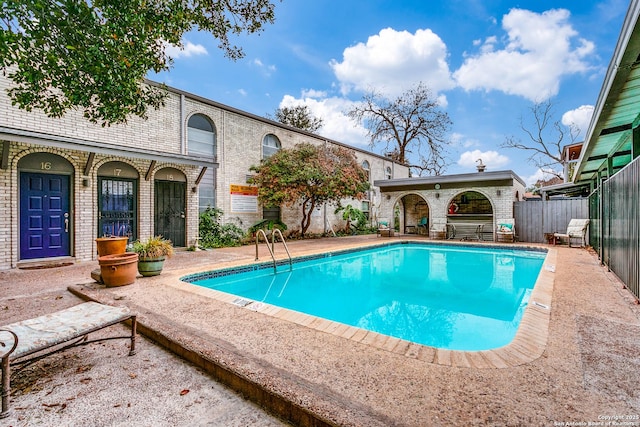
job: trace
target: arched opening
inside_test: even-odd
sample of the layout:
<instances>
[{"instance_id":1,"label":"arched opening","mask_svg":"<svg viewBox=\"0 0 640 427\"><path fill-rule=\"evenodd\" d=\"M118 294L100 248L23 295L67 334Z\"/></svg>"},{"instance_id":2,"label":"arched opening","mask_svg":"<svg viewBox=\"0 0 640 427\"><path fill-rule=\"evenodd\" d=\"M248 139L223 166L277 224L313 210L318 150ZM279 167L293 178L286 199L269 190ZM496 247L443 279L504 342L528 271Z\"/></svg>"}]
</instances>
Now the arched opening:
<instances>
[{"instance_id":1,"label":"arched opening","mask_svg":"<svg viewBox=\"0 0 640 427\"><path fill-rule=\"evenodd\" d=\"M463 240L493 240L493 207L491 201L482 193L475 191L466 191L458 194L449 202L447 210L447 222L450 228L449 233L449 237Z\"/></svg>"},{"instance_id":2,"label":"arched opening","mask_svg":"<svg viewBox=\"0 0 640 427\"><path fill-rule=\"evenodd\" d=\"M49 153L34 153L23 157L18 163L19 181L19 210L20 260L67 256L71 255L71 245L73 232L72 197L72 186L74 171L73 165L63 157Z\"/></svg>"},{"instance_id":3,"label":"arched opening","mask_svg":"<svg viewBox=\"0 0 640 427\"><path fill-rule=\"evenodd\" d=\"M138 187L139 172L132 166L124 162L114 161L103 164L98 170L98 237L121 236L128 236L130 241L137 239Z\"/></svg>"},{"instance_id":4,"label":"arched opening","mask_svg":"<svg viewBox=\"0 0 640 427\"><path fill-rule=\"evenodd\" d=\"M396 217L396 229L406 234L428 234L429 226L429 206L424 198L417 194L409 194L402 197L394 209Z\"/></svg>"}]
</instances>

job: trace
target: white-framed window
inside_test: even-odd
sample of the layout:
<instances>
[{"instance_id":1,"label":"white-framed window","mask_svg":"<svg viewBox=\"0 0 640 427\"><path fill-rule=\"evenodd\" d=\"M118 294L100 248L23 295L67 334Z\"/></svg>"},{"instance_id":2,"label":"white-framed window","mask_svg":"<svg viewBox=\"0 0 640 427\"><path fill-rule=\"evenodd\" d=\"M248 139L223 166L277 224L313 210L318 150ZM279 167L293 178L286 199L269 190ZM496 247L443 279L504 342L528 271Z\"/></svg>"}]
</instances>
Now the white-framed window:
<instances>
[{"instance_id":1,"label":"white-framed window","mask_svg":"<svg viewBox=\"0 0 640 427\"><path fill-rule=\"evenodd\" d=\"M362 211L365 215L368 221L370 218L370 201L368 200L363 200L361 205L362 209L361 208Z\"/></svg>"},{"instance_id":2,"label":"white-framed window","mask_svg":"<svg viewBox=\"0 0 640 427\"><path fill-rule=\"evenodd\" d=\"M262 143L262 155L263 159L266 159L274 154L281 148L281 144L279 140L274 134L268 134L264 136Z\"/></svg>"},{"instance_id":3,"label":"white-framed window","mask_svg":"<svg viewBox=\"0 0 640 427\"><path fill-rule=\"evenodd\" d=\"M200 114L194 114L189 118L187 126L188 128L188 134L187 138L188 142L188 150L190 154L198 154L206 156L216 156L216 134L212 123L207 116Z\"/></svg>"},{"instance_id":4,"label":"white-framed window","mask_svg":"<svg viewBox=\"0 0 640 427\"><path fill-rule=\"evenodd\" d=\"M370 165L368 161L366 160L365 159L362 163L362 167L365 171L367 179L368 182L370 179Z\"/></svg>"},{"instance_id":5,"label":"white-framed window","mask_svg":"<svg viewBox=\"0 0 640 427\"><path fill-rule=\"evenodd\" d=\"M187 145L189 154L201 155L205 157L212 158L216 156L216 134L215 129L211 121L207 116L200 114L194 114L189 119L187 125ZM199 186L199 209L201 212L209 206L216 207L215 192L215 181L214 168L209 167L206 171L201 180Z\"/></svg>"}]
</instances>

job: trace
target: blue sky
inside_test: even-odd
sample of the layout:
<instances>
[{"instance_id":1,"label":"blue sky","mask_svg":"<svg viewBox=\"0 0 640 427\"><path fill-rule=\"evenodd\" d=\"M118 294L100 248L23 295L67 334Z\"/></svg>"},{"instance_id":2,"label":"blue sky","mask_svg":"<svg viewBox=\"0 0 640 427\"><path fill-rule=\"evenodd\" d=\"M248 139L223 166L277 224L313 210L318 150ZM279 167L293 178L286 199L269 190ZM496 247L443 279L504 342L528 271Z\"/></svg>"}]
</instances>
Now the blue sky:
<instances>
[{"instance_id":1,"label":"blue sky","mask_svg":"<svg viewBox=\"0 0 640 427\"><path fill-rule=\"evenodd\" d=\"M272 115L278 107L305 104L325 122L318 134L381 154L383 146L369 147L364 129L350 121L344 114L371 87L393 97L422 81L430 88L452 120L447 174L475 172L476 159L482 158L488 170L513 170L530 184L542 175L524 151L500 148L507 135L529 141L520 127L520 119L530 117L529 108L537 101L553 100L555 119L579 127L584 135L614 49L628 5L628 0L580 1L547 1L449 0L445 1L367 0L285 0L275 5L276 22L258 35L243 35L233 40L245 50L246 58L233 62L224 57L211 34L195 32L185 34L183 50L169 49L175 62L172 70L148 77L169 85L260 116Z\"/></svg>"}]
</instances>

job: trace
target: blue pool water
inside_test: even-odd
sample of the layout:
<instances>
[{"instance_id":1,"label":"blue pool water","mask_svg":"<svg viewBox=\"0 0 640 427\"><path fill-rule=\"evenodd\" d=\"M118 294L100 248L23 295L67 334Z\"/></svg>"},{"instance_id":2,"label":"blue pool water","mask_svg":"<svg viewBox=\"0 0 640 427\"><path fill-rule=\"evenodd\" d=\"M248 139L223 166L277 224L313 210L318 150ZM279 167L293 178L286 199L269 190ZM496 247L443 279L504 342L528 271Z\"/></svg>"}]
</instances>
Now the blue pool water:
<instances>
[{"instance_id":1,"label":"blue pool water","mask_svg":"<svg viewBox=\"0 0 640 427\"><path fill-rule=\"evenodd\" d=\"M183 279L192 283L259 302L263 302L433 347L455 350L484 350L504 346L513 339L547 252L478 247L435 245L410 243L391 245L360 251L325 255L321 258L295 262L291 272L288 264L278 266L277 273L266 265L236 274L227 270L196 275Z\"/></svg>"}]
</instances>

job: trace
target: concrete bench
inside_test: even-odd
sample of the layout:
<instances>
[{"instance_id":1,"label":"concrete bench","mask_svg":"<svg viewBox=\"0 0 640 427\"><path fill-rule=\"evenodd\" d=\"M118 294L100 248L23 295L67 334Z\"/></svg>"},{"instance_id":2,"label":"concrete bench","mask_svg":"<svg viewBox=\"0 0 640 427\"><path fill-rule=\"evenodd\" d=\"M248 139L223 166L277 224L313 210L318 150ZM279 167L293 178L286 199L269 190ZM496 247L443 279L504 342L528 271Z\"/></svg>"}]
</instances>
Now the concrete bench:
<instances>
[{"instance_id":1,"label":"concrete bench","mask_svg":"<svg viewBox=\"0 0 640 427\"><path fill-rule=\"evenodd\" d=\"M87 302L53 313L7 325L0 327L0 349L2 369L2 410L0 414L0 419L8 416L10 392L10 366L32 362L56 352L78 345L82 345L98 341L127 338L131 340L129 355L135 355L136 316L130 313L129 309L125 307L115 307L93 302ZM131 319L131 335L117 336L88 340L88 334Z\"/></svg>"}]
</instances>

